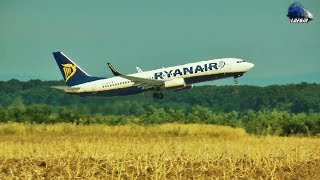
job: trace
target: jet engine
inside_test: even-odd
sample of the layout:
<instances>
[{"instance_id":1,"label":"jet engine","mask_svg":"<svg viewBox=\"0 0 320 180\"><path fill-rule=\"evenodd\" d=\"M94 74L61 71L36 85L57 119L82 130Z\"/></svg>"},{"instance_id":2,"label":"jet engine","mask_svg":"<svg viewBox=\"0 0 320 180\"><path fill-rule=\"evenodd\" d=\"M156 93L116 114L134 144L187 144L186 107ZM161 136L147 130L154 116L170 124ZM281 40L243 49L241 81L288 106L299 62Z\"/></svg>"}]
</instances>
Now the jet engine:
<instances>
[{"instance_id":1,"label":"jet engine","mask_svg":"<svg viewBox=\"0 0 320 180\"><path fill-rule=\"evenodd\" d=\"M177 78L167 81L165 81L164 88L170 90L174 90L179 89L187 87L186 86L185 80L182 78Z\"/></svg>"}]
</instances>

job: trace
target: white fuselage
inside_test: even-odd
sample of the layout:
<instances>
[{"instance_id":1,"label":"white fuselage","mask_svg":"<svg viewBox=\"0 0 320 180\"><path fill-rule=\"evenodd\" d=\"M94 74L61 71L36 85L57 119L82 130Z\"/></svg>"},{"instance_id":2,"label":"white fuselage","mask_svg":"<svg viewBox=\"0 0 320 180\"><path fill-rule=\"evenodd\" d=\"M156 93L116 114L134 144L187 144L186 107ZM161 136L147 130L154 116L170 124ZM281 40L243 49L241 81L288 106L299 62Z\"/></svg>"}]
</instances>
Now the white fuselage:
<instances>
[{"instance_id":1,"label":"white fuselage","mask_svg":"<svg viewBox=\"0 0 320 180\"><path fill-rule=\"evenodd\" d=\"M188 83L188 79L193 79L192 83L195 83L209 81L201 79L197 80L198 77L213 77L216 75L223 75L230 74L230 76L222 76L215 79L219 79L227 77L233 77L233 74L240 73L244 73L251 69L254 65L252 63L246 62L240 59L232 58L225 58L223 59L218 59L203 61L176 66L164 68L148 71L131 74L127 75L130 76L143 78L150 79L154 79L164 81L168 81L180 78L182 78L186 80L187 85L191 85ZM75 93L88 92L95 92L108 91L126 88L131 88L129 87L135 86L133 82L127 79L120 77L111 77L113 78L102 79L73 86L75 88L79 88Z\"/></svg>"}]
</instances>

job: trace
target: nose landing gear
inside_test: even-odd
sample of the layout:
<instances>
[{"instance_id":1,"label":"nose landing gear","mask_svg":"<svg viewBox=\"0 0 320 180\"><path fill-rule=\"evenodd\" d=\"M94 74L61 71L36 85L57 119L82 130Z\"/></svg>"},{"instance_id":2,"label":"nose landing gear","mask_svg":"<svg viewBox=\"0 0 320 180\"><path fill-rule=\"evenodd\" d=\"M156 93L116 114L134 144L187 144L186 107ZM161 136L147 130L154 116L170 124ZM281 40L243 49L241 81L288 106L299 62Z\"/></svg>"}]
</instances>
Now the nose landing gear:
<instances>
[{"instance_id":1,"label":"nose landing gear","mask_svg":"<svg viewBox=\"0 0 320 180\"><path fill-rule=\"evenodd\" d=\"M237 78L243 76L243 73L238 73L234 75L234 84L238 84L238 82Z\"/></svg>"}]
</instances>

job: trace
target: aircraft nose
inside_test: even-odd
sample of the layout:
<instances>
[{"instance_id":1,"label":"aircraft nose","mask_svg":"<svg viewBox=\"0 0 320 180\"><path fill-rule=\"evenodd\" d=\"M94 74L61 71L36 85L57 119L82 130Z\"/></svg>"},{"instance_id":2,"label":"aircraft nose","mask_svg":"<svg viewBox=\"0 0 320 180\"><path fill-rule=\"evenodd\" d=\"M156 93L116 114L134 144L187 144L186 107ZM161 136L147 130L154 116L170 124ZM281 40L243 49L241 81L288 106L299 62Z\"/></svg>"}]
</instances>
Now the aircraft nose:
<instances>
[{"instance_id":1,"label":"aircraft nose","mask_svg":"<svg viewBox=\"0 0 320 180\"><path fill-rule=\"evenodd\" d=\"M252 69L254 66L254 64L252 63L248 63L247 66L248 70Z\"/></svg>"}]
</instances>

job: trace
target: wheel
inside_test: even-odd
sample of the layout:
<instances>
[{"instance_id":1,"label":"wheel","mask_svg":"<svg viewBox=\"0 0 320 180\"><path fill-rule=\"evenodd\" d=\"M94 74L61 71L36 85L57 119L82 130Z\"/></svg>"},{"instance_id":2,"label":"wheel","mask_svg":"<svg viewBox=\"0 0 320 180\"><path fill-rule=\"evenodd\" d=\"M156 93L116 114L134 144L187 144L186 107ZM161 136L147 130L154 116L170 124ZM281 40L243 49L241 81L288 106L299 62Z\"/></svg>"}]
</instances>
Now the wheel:
<instances>
[{"instance_id":1,"label":"wheel","mask_svg":"<svg viewBox=\"0 0 320 180\"><path fill-rule=\"evenodd\" d=\"M164 97L163 93L160 92L158 95L159 95L159 99L163 99Z\"/></svg>"},{"instance_id":2,"label":"wheel","mask_svg":"<svg viewBox=\"0 0 320 180\"><path fill-rule=\"evenodd\" d=\"M156 93L153 93L153 98L158 99L158 93L154 92Z\"/></svg>"},{"instance_id":3,"label":"wheel","mask_svg":"<svg viewBox=\"0 0 320 180\"><path fill-rule=\"evenodd\" d=\"M155 92L154 94L153 92L153 98L158 99L163 99L164 96L163 93L159 92Z\"/></svg>"}]
</instances>

